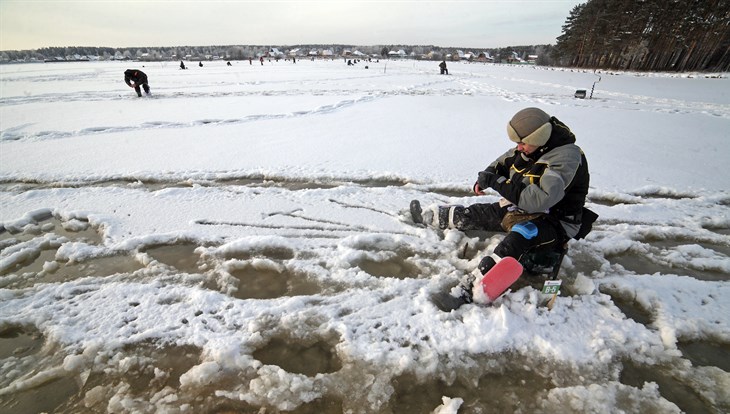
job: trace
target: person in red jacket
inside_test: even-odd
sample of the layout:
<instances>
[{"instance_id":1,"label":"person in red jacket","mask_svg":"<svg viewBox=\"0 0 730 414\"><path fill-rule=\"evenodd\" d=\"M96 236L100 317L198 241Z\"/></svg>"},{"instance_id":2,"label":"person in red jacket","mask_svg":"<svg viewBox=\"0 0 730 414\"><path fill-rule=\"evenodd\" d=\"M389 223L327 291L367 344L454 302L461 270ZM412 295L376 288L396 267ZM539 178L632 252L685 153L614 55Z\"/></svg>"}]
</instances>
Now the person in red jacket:
<instances>
[{"instance_id":1,"label":"person in red jacket","mask_svg":"<svg viewBox=\"0 0 730 414\"><path fill-rule=\"evenodd\" d=\"M130 87L134 88L139 97L143 96L140 88L143 88L146 94L149 95L150 93L150 88L148 84L148 80L147 75L143 72L137 69L129 69L124 72L125 78L125 83Z\"/></svg>"}]
</instances>

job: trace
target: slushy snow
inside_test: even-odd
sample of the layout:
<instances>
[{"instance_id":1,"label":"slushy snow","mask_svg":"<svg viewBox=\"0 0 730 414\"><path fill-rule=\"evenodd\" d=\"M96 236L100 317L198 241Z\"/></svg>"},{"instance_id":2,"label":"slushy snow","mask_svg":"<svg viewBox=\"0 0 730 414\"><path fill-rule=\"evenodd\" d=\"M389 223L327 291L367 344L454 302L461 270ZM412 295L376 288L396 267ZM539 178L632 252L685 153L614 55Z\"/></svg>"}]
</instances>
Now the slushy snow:
<instances>
[{"instance_id":1,"label":"slushy snow","mask_svg":"<svg viewBox=\"0 0 730 414\"><path fill-rule=\"evenodd\" d=\"M195 412L208 402L226 401L286 411L323 401L339 401L344 412L394 412L398 378L468 384L486 375L529 371L550 385L536 387L520 407L527 412L681 412L655 381L626 385L621 373L628 362L667 374L692 391L704 409L721 413L730 407L728 371L692 363L679 349L684 342L730 343L730 191L729 161L730 93L727 76L610 73L534 67L451 63L448 76L438 75L438 62L386 61L347 66L342 60L258 64L213 62L181 72L174 63L110 62L0 65L0 220L4 229L0 243L0 331L13 326L40 332L44 350L33 355L14 354L0 360L0 400L61 377L79 381L82 407L109 412ZM477 197L469 193L478 172L511 146L504 127L516 110L537 105L572 128L592 171L588 206L601 216L586 240L572 241L560 274L564 287L551 311L535 283L518 286L489 306L467 305L449 313L438 310L430 296L455 286L504 235L475 236L452 230L442 232L413 225L407 210L411 199L419 199L423 206L498 201L496 192ZM254 357L276 338L305 347L328 347L338 368L307 375ZM428 411L439 413L476 412L499 404L451 393L434 396ZM283 276L289 293L267 298L246 297L245 273ZM183 271L153 255L154 246L188 245L198 265ZM122 82L125 68L142 68L149 78L153 96L140 98ZM182 373L164 364L162 348L179 350ZM134 263L132 270L87 267L101 259ZM139 372L150 377L148 391L138 390L124 378ZM590 88L601 77L591 100L573 98L574 90ZM642 322L625 314L627 304L648 319ZM156 387L173 375L177 386ZM71 266L75 276L55 276ZM37 268L25 266L41 255Z\"/></svg>"}]
</instances>

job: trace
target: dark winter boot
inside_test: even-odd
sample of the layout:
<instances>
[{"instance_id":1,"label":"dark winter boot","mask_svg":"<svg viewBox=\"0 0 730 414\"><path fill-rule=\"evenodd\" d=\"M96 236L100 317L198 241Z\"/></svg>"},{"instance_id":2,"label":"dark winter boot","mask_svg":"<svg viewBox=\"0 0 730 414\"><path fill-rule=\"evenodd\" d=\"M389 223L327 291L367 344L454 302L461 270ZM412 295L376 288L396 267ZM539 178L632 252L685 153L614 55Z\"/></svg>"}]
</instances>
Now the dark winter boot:
<instances>
[{"instance_id":1,"label":"dark winter boot","mask_svg":"<svg viewBox=\"0 0 730 414\"><path fill-rule=\"evenodd\" d=\"M495 259L491 256L484 256L486 257L482 258L478 266L478 270L479 269L481 274L484 275L493 267L496 263Z\"/></svg>"},{"instance_id":2,"label":"dark winter boot","mask_svg":"<svg viewBox=\"0 0 730 414\"><path fill-rule=\"evenodd\" d=\"M464 230L466 226L467 220L466 216L469 212L468 208L460 205L455 205L451 206L439 206L438 211L438 225L440 229L447 229L447 228Z\"/></svg>"},{"instance_id":3,"label":"dark winter boot","mask_svg":"<svg viewBox=\"0 0 730 414\"><path fill-rule=\"evenodd\" d=\"M422 224L428 226L432 226L435 224L433 222L434 214L433 210L429 209L423 210L418 200L412 200L410 204L410 211L412 218L413 222L417 224Z\"/></svg>"}]
</instances>

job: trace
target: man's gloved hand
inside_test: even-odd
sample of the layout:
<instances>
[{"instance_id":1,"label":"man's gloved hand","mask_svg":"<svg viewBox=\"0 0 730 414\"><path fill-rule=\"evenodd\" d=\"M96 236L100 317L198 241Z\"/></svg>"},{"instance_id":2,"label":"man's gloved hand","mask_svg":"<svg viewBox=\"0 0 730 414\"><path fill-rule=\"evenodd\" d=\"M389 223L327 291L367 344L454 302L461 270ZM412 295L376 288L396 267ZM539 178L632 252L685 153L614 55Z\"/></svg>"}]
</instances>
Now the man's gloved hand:
<instances>
[{"instance_id":1,"label":"man's gloved hand","mask_svg":"<svg viewBox=\"0 0 730 414\"><path fill-rule=\"evenodd\" d=\"M485 194L483 190L480 186L478 182L474 182L476 183L473 186L473 191L475 195L483 195Z\"/></svg>"},{"instance_id":2,"label":"man's gloved hand","mask_svg":"<svg viewBox=\"0 0 730 414\"><path fill-rule=\"evenodd\" d=\"M480 171L478 175L477 184L481 189L492 188L499 178L497 174L491 171L487 170L485 171Z\"/></svg>"}]
</instances>

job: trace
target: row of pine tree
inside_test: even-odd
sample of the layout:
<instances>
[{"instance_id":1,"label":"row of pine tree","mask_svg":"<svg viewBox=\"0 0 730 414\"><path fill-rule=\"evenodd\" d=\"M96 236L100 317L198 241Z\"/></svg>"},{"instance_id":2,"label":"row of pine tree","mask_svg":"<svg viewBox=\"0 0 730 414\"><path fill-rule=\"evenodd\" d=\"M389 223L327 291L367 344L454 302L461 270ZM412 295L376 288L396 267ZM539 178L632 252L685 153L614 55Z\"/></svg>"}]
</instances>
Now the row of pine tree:
<instances>
[{"instance_id":1,"label":"row of pine tree","mask_svg":"<svg viewBox=\"0 0 730 414\"><path fill-rule=\"evenodd\" d=\"M730 67L730 0L590 0L573 8L552 51L551 60L561 66L623 70L654 71L728 71Z\"/></svg>"}]
</instances>

